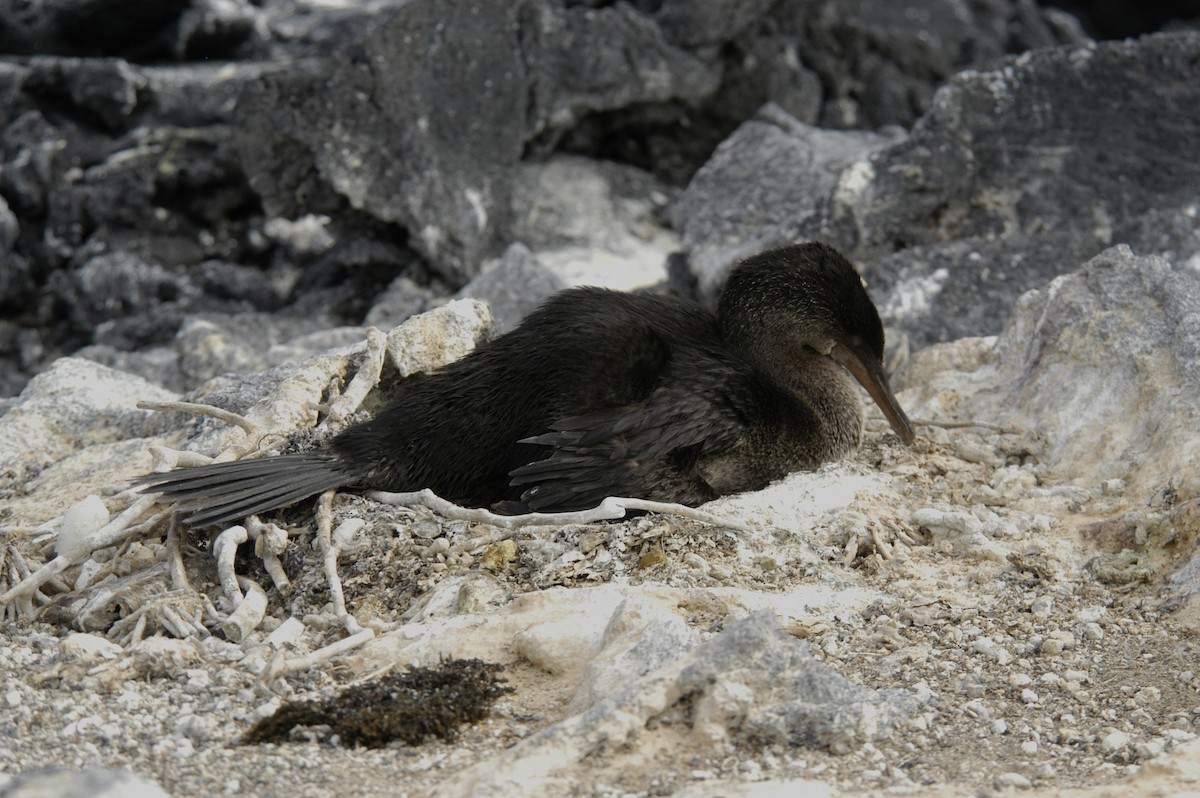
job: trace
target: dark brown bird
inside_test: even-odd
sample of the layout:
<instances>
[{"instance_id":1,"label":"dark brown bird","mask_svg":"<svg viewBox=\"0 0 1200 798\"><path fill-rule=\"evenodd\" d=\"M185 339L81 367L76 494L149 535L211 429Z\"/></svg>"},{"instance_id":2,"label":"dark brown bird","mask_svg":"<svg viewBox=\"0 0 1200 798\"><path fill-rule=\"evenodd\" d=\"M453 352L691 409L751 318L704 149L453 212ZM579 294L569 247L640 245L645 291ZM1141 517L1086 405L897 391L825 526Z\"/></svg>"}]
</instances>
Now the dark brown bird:
<instances>
[{"instance_id":1,"label":"dark brown bird","mask_svg":"<svg viewBox=\"0 0 1200 798\"><path fill-rule=\"evenodd\" d=\"M413 376L400 384L397 397L372 419L345 429L320 450L150 474L139 481L175 504L191 525L227 522L286 505L337 486L405 492L428 488L444 498L469 506L490 506L505 512L589 509L611 495L696 505L724 494L757 489L794 471L810 469L851 452L862 439L863 413L854 379L867 389L903 442L911 443L916 433L891 392L881 365L885 338L878 314L852 264L827 245L809 243L762 253L739 264L729 276L715 315L691 301L593 288L570 289L553 297L514 329L435 373Z\"/></svg>"}]
</instances>

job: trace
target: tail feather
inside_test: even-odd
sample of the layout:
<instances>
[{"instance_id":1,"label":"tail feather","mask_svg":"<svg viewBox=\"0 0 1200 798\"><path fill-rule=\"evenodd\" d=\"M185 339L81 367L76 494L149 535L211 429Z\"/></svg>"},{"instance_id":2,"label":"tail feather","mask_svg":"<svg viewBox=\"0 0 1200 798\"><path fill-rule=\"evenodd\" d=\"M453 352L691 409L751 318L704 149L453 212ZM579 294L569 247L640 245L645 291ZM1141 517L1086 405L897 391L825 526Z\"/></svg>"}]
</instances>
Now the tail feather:
<instances>
[{"instance_id":1,"label":"tail feather","mask_svg":"<svg viewBox=\"0 0 1200 798\"><path fill-rule=\"evenodd\" d=\"M284 506L329 489L351 484L354 480L335 456L326 453L314 452L216 464L145 475L134 482L160 494L163 500L175 504L185 523L195 526L240 520L250 515Z\"/></svg>"}]
</instances>

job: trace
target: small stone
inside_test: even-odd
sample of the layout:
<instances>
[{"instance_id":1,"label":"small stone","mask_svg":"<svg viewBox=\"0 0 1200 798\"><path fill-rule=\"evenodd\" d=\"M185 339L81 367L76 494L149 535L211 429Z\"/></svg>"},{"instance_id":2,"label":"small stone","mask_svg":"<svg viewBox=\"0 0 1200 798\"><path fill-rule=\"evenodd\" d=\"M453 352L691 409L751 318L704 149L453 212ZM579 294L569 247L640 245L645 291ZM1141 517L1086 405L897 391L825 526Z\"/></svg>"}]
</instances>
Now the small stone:
<instances>
[{"instance_id":1,"label":"small stone","mask_svg":"<svg viewBox=\"0 0 1200 798\"><path fill-rule=\"evenodd\" d=\"M518 549L516 542L510 539L505 539L494 544L487 549L480 558L480 565L484 568L494 571L499 571L504 569L517 558Z\"/></svg>"},{"instance_id":2,"label":"small stone","mask_svg":"<svg viewBox=\"0 0 1200 798\"><path fill-rule=\"evenodd\" d=\"M1040 698L1038 694L1031 689L1027 688L1021 691L1020 698L1023 704L1034 704L1039 702Z\"/></svg>"},{"instance_id":3,"label":"small stone","mask_svg":"<svg viewBox=\"0 0 1200 798\"><path fill-rule=\"evenodd\" d=\"M1165 743L1162 739L1154 738L1149 740L1137 743L1135 746L1135 751L1139 759L1151 759L1162 755L1165 749Z\"/></svg>"},{"instance_id":4,"label":"small stone","mask_svg":"<svg viewBox=\"0 0 1200 798\"><path fill-rule=\"evenodd\" d=\"M270 647L278 649L296 645L301 639L305 631L305 626L303 622L294 616L290 616L279 624L267 637L264 642Z\"/></svg>"},{"instance_id":5,"label":"small stone","mask_svg":"<svg viewBox=\"0 0 1200 798\"><path fill-rule=\"evenodd\" d=\"M996 643L988 637L980 637L973 641L971 645L972 649L978 653L994 656L996 648Z\"/></svg>"},{"instance_id":6,"label":"small stone","mask_svg":"<svg viewBox=\"0 0 1200 798\"><path fill-rule=\"evenodd\" d=\"M88 540L92 534L109 523L110 515L102 500L97 495L89 495L65 511L55 544L55 554L73 562L79 562L90 552Z\"/></svg>"},{"instance_id":7,"label":"small stone","mask_svg":"<svg viewBox=\"0 0 1200 798\"><path fill-rule=\"evenodd\" d=\"M999 790L1010 789L1027 789L1032 787L1032 782L1026 777L1021 774L1014 772L1008 772L996 776L993 782L995 788Z\"/></svg>"},{"instance_id":8,"label":"small stone","mask_svg":"<svg viewBox=\"0 0 1200 798\"><path fill-rule=\"evenodd\" d=\"M15 708L21 705L23 698L19 690L14 689L9 691L5 694L5 705L10 708Z\"/></svg>"},{"instance_id":9,"label":"small stone","mask_svg":"<svg viewBox=\"0 0 1200 798\"><path fill-rule=\"evenodd\" d=\"M978 463L996 467L1003 466L1003 462L993 449L977 439L962 437L955 442L955 452L960 459L973 463Z\"/></svg>"},{"instance_id":10,"label":"small stone","mask_svg":"<svg viewBox=\"0 0 1200 798\"><path fill-rule=\"evenodd\" d=\"M1156 687L1148 686L1143 688L1134 694L1134 698L1139 704L1156 703L1161 700L1161 691Z\"/></svg>"},{"instance_id":11,"label":"small stone","mask_svg":"<svg viewBox=\"0 0 1200 798\"><path fill-rule=\"evenodd\" d=\"M643 554L639 559L638 568L645 569L664 564L669 560L663 551L657 549L653 549Z\"/></svg>"},{"instance_id":12,"label":"small stone","mask_svg":"<svg viewBox=\"0 0 1200 798\"><path fill-rule=\"evenodd\" d=\"M1040 597L1034 600L1030 608L1031 612L1035 617L1042 618L1048 617L1053 612L1053 598L1046 596Z\"/></svg>"},{"instance_id":13,"label":"small stone","mask_svg":"<svg viewBox=\"0 0 1200 798\"><path fill-rule=\"evenodd\" d=\"M105 660L112 660L122 653L122 647L100 636L86 633L72 633L61 641L58 651L58 659L69 662L77 662L85 664L97 664Z\"/></svg>"},{"instance_id":14,"label":"small stone","mask_svg":"<svg viewBox=\"0 0 1200 798\"><path fill-rule=\"evenodd\" d=\"M990 712L984 704L978 700L972 700L963 705L963 712L969 717L984 722L990 721L991 717Z\"/></svg>"},{"instance_id":15,"label":"small stone","mask_svg":"<svg viewBox=\"0 0 1200 798\"><path fill-rule=\"evenodd\" d=\"M187 671L187 680L184 687L185 693L192 695L197 695L206 691L210 685L211 677L208 671L200 669L192 669Z\"/></svg>"},{"instance_id":16,"label":"small stone","mask_svg":"<svg viewBox=\"0 0 1200 798\"><path fill-rule=\"evenodd\" d=\"M1021 751L1027 755L1033 755L1037 753L1038 749L1038 742L1031 740L1026 740L1021 745Z\"/></svg>"},{"instance_id":17,"label":"small stone","mask_svg":"<svg viewBox=\"0 0 1200 798\"><path fill-rule=\"evenodd\" d=\"M1084 639L1091 641L1098 641L1104 639L1104 630L1097 622L1087 622L1082 629L1082 635Z\"/></svg>"},{"instance_id":18,"label":"small stone","mask_svg":"<svg viewBox=\"0 0 1200 798\"><path fill-rule=\"evenodd\" d=\"M1027 674L1019 672L1013 672L1008 675L1008 682L1011 687L1026 687L1032 684L1032 678Z\"/></svg>"},{"instance_id":19,"label":"small stone","mask_svg":"<svg viewBox=\"0 0 1200 798\"><path fill-rule=\"evenodd\" d=\"M1009 729L1007 722L1003 719L996 719L992 724L992 730L994 734L1004 734L1008 733Z\"/></svg>"},{"instance_id":20,"label":"small stone","mask_svg":"<svg viewBox=\"0 0 1200 798\"><path fill-rule=\"evenodd\" d=\"M218 723L216 719L210 716L200 716L192 714L186 714L181 716L175 721L174 733L189 740L197 742L203 742L214 739L218 736Z\"/></svg>"},{"instance_id":21,"label":"small stone","mask_svg":"<svg viewBox=\"0 0 1200 798\"><path fill-rule=\"evenodd\" d=\"M1045 639L1039 648L1040 655L1049 657L1061 655L1064 648L1062 642L1056 639Z\"/></svg>"},{"instance_id":22,"label":"small stone","mask_svg":"<svg viewBox=\"0 0 1200 798\"><path fill-rule=\"evenodd\" d=\"M1106 753L1114 753L1124 747L1129 743L1130 736L1126 733L1118 730L1110 733L1103 737L1100 743L1101 749Z\"/></svg>"},{"instance_id":23,"label":"small stone","mask_svg":"<svg viewBox=\"0 0 1200 798\"><path fill-rule=\"evenodd\" d=\"M1083 735L1078 729L1068 726L1063 726L1058 729L1058 743L1061 745L1071 745L1083 741Z\"/></svg>"}]
</instances>

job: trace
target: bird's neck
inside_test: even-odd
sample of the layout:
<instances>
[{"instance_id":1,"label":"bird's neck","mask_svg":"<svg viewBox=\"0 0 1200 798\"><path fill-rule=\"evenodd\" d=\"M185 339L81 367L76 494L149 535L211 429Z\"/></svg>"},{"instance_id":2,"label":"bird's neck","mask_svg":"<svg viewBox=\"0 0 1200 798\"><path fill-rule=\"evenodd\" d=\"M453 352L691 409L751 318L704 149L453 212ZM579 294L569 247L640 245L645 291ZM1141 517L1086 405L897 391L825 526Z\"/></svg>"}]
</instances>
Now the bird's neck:
<instances>
[{"instance_id":1,"label":"bird's neck","mask_svg":"<svg viewBox=\"0 0 1200 798\"><path fill-rule=\"evenodd\" d=\"M804 405L819 422L816 428L809 430L809 435L818 439L812 442L826 452L831 459L853 451L861 442L864 423L864 415L858 384L847 370L826 356L816 354L791 352L777 357L755 358L754 367L800 404Z\"/></svg>"}]
</instances>

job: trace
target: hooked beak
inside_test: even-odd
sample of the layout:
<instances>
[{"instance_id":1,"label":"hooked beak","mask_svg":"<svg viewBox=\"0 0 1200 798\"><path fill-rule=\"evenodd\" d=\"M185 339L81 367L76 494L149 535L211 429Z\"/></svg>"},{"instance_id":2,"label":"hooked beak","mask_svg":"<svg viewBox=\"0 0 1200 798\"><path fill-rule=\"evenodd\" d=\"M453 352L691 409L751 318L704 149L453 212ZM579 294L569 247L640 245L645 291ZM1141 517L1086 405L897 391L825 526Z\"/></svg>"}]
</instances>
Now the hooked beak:
<instances>
[{"instance_id":1,"label":"hooked beak","mask_svg":"<svg viewBox=\"0 0 1200 798\"><path fill-rule=\"evenodd\" d=\"M847 369L868 392L886 417L893 429L905 444L912 444L916 436L913 426L894 396L882 368L868 348L862 343L857 344L838 342L833 347L829 354L832 359Z\"/></svg>"}]
</instances>

